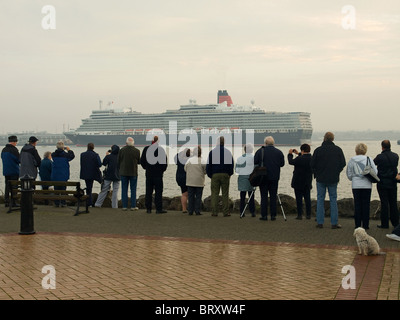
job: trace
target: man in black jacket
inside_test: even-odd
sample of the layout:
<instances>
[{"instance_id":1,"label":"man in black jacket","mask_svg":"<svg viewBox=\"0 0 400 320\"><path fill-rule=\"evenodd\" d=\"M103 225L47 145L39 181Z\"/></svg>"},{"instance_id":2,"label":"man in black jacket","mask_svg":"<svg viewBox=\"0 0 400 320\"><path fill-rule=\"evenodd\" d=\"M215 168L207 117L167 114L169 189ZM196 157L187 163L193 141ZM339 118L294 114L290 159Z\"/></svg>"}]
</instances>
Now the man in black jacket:
<instances>
[{"instance_id":1,"label":"man in black jacket","mask_svg":"<svg viewBox=\"0 0 400 320\"><path fill-rule=\"evenodd\" d=\"M261 215L260 220L267 220L268 204L270 209L271 221L276 220L277 208L277 201L278 185L280 177L280 172L285 163L284 154L274 146L275 142L273 136L269 136L264 139L265 146L261 147L255 154L254 159L254 165L263 166L267 168L267 180L265 184L260 185L261 205ZM268 203L268 193L270 198L270 203Z\"/></svg>"},{"instance_id":2,"label":"man in black jacket","mask_svg":"<svg viewBox=\"0 0 400 320\"><path fill-rule=\"evenodd\" d=\"M380 180L377 184L377 188L381 204L381 225L378 225L379 228L389 228L389 218L395 228L399 223L399 215L397 207L397 183L396 176L398 172L397 168L399 160L399 155L391 151L391 145L389 140L384 140L381 142L382 152L374 158L374 162L377 166L378 172L378 176Z\"/></svg>"},{"instance_id":3,"label":"man in black jacket","mask_svg":"<svg viewBox=\"0 0 400 320\"><path fill-rule=\"evenodd\" d=\"M151 146L146 146L143 151L140 161L141 166L145 171L146 181L145 204L147 211L147 213L151 213L152 205L152 199L153 189L155 192L155 201L156 213L160 214L168 212L162 209L163 178L163 175L166 170L168 165L167 160L167 156L165 150L159 144L158 137L154 136Z\"/></svg>"},{"instance_id":4,"label":"man in black jacket","mask_svg":"<svg viewBox=\"0 0 400 320\"><path fill-rule=\"evenodd\" d=\"M5 205L7 208L10 204L9 201L10 197L9 180L18 180L20 171L20 157L18 149L16 147L18 140L16 136L10 136L8 139L9 143L3 148L1 155L3 166L3 174L5 178L5 196L4 194ZM12 206L16 206L15 200L13 201Z\"/></svg>"},{"instance_id":5,"label":"man in black jacket","mask_svg":"<svg viewBox=\"0 0 400 320\"><path fill-rule=\"evenodd\" d=\"M325 212L324 205L326 190L328 190L330 205L331 229L337 229L342 227L338 222L337 191L337 187L339 180L339 175L346 165L345 158L342 149L334 144L334 134L331 132L327 132L324 137L324 141L320 147L316 148L311 159L311 167L317 182L317 228L321 228L323 227Z\"/></svg>"},{"instance_id":6,"label":"man in black jacket","mask_svg":"<svg viewBox=\"0 0 400 320\"><path fill-rule=\"evenodd\" d=\"M85 180L86 188L86 194L88 195L87 202L88 207L93 205L92 198L92 193L94 181L97 181L100 185L102 182L102 175L100 169L102 163L99 154L94 151L94 143L88 143L87 147L87 151L81 153L80 158L80 179Z\"/></svg>"},{"instance_id":7,"label":"man in black jacket","mask_svg":"<svg viewBox=\"0 0 400 320\"><path fill-rule=\"evenodd\" d=\"M294 166L293 177L291 183L291 187L294 188L297 206L297 211L298 215L296 219L301 220L302 218L303 208L302 201L304 197L306 212L306 218L309 219L311 218L311 203L310 192L312 188L312 172L310 164L311 160L310 145L306 144L302 144L300 148L300 153L294 149L289 149L288 160L289 164ZM293 153L298 155L294 160Z\"/></svg>"},{"instance_id":8,"label":"man in black jacket","mask_svg":"<svg viewBox=\"0 0 400 320\"><path fill-rule=\"evenodd\" d=\"M229 150L224 147L225 140L223 136L218 138L216 147L209 152L206 168L207 177L211 178L211 196L212 216L218 216L218 198L221 189L222 197L223 213L224 217L230 216L229 209L229 190L230 178L233 174L234 170L234 162L232 154Z\"/></svg>"}]
</instances>

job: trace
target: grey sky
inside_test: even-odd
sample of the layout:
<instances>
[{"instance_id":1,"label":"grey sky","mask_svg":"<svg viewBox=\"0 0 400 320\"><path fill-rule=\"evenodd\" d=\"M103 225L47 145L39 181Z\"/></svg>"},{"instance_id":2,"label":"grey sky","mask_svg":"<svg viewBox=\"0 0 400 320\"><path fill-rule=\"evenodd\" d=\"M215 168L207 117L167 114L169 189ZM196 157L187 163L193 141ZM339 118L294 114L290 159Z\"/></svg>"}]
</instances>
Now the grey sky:
<instances>
[{"instance_id":1,"label":"grey sky","mask_svg":"<svg viewBox=\"0 0 400 320\"><path fill-rule=\"evenodd\" d=\"M131 107L142 112L159 112L178 107L194 97L199 104L216 103L217 89L227 89L236 104L249 104L253 98L257 106L274 111L310 111L314 130L398 130L400 83L400 2L396 0L323 1L319 0L209 0L85 1L69 0L23 1L3 0L0 5L0 90L1 104L0 133L25 130L46 130L50 132L60 132L65 128L74 128L96 108L99 100L114 101L115 108ZM56 10L56 30L44 30L40 24L45 16L41 11L43 5L53 5ZM356 30L345 30L342 26L342 8L351 4L356 10Z\"/></svg>"}]
</instances>

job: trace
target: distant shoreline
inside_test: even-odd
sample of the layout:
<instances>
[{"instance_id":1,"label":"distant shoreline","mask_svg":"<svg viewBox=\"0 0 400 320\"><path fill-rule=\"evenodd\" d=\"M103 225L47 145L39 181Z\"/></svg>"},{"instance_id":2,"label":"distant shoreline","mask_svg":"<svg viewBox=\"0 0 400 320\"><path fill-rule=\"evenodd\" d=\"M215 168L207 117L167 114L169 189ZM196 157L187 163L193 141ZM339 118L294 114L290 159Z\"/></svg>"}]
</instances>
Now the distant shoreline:
<instances>
[{"instance_id":1,"label":"distant shoreline","mask_svg":"<svg viewBox=\"0 0 400 320\"><path fill-rule=\"evenodd\" d=\"M352 131L331 131L334 133L336 141L354 141L352 140L361 141L379 141L387 139L391 141L392 144L397 144L397 140L400 140L400 130L398 131L389 130L385 131L370 130L360 131L356 131L350 130ZM314 131L311 138L312 141L322 141L324 135L326 131Z\"/></svg>"}]
</instances>

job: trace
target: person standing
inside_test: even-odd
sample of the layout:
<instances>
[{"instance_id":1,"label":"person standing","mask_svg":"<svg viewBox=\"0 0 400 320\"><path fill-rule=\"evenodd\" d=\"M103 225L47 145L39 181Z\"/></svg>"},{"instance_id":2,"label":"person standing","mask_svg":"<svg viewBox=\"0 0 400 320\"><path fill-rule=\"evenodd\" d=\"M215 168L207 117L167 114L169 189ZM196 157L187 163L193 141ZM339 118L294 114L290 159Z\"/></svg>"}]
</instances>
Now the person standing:
<instances>
[{"instance_id":1,"label":"person standing","mask_svg":"<svg viewBox=\"0 0 400 320\"><path fill-rule=\"evenodd\" d=\"M218 200L220 189L222 193L222 208L224 217L231 216L229 209L229 192L230 178L233 174L234 170L234 162L232 154L228 149L224 147L225 141L224 137L222 136L217 139L217 144L215 148L209 152L206 168L207 177L211 178L211 196L212 216L218 216Z\"/></svg>"},{"instance_id":2,"label":"person standing","mask_svg":"<svg viewBox=\"0 0 400 320\"><path fill-rule=\"evenodd\" d=\"M153 190L155 193L155 201L156 213L159 214L167 213L167 211L163 209L162 204L163 182L163 175L166 170L168 165L167 160L167 156L164 148L159 145L158 136L154 136L151 146L146 146L143 151L140 161L141 166L145 171L146 181L145 204L147 211L147 213L151 213L152 205L152 198Z\"/></svg>"},{"instance_id":3,"label":"person standing","mask_svg":"<svg viewBox=\"0 0 400 320\"><path fill-rule=\"evenodd\" d=\"M128 137L126 141L126 145L118 152L118 170L121 180L122 187L121 190L122 210L126 211L128 208L128 187L130 187L131 203L130 210L138 210L138 207L136 205L136 195L138 175L138 164L140 164L140 152L134 145L134 140L132 137Z\"/></svg>"},{"instance_id":4,"label":"person standing","mask_svg":"<svg viewBox=\"0 0 400 320\"><path fill-rule=\"evenodd\" d=\"M312 172L310 164L311 160L311 148L309 144L302 144L300 147L300 153L294 149L289 149L288 159L288 163L294 166L293 177L292 176L291 187L294 188L297 207L297 215L296 219L301 220L303 215L303 197L305 202L306 214L306 219L311 219L311 199L310 194L312 187ZM293 153L297 154L297 158L294 158Z\"/></svg>"},{"instance_id":5,"label":"person standing","mask_svg":"<svg viewBox=\"0 0 400 320\"><path fill-rule=\"evenodd\" d=\"M20 155L18 150L16 146L17 146L18 140L17 136L13 135L8 137L8 144L2 149L1 156L3 167L3 174L5 178L5 193L4 197L5 203L5 207L13 206L17 206L14 199L10 205L10 193L11 191L9 187L9 181L14 180L18 180L20 172Z\"/></svg>"},{"instance_id":6,"label":"person standing","mask_svg":"<svg viewBox=\"0 0 400 320\"><path fill-rule=\"evenodd\" d=\"M45 152L39 168L39 174L41 181L51 181L52 162L51 153L52 152L48 151L46 152ZM48 186L42 186L43 188L43 190L48 190Z\"/></svg>"},{"instance_id":7,"label":"person standing","mask_svg":"<svg viewBox=\"0 0 400 320\"><path fill-rule=\"evenodd\" d=\"M41 162L41 159L36 148L37 143L38 139L32 135L29 139L28 143L24 145L25 146L21 149L20 158L20 177L28 175L34 179L36 179Z\"/></svg>"},{"instance_id":8,"label":"person standing","mask_svg":"<svg viewBox=\"0 0 400 320\"><path fill-rule=\"evenodd\" d=\"M378 172L377 168L373 160L366 156L367 150L367 146L363 143L356 144L355 150L356 156L351 158L347 166L346 173L349 180L352 181L352 189L354 201L354 210L355 228L361 227L367 230L369 229L370 211L370 204L372 187L372 183L368 178L361 174L368 162L376 173Z\"/></svg>"},{"instance_id":9,"label":"person standing","mask_svg":"<svg viewBox=\"0 0 400 320\"><path fill-rule=\"evenodd\" d=\"M267 213L269 204L270 213L272 221L276 220L277 208L277 198L281 167L286 163L282 151L278 149L274 146L275 142L273 136L267 136L264 140L264 145L255 153L254 162L255 166L263 166L267 168L267 178L265 184L260 185L261 205L261 215L260 220L268 221ZM268 204L268 193L270 201Z\"/></svg>"},{"instance_id":10,"label":"person standing","mask_svg":"<svg viewBox=\"0 0 400 320\"><path fill-rule=\"evenodd\" d=\"M39 168L39 174L41 181L51 181L52 162L51 153L52 152L48 151L46 152L45 152ZM42 185L42 190L49 190L49 186L47 185ZM45 200L45 204L47 205L49 204L49 200Z\"/></svg>"},{"instance_id":11,"label":"person standing","mask_svg":"<svg viewBox=\"0 0 400 320\"><path fill-rule=\"evenodd\" d=\"M253 171L254 167L254 157L253 152L254 148L252 144L246 144L244 147L244 154L237 159L235 167L235 170L238 175L238 189L240 193L240 212L242 213L245 207L246 203L246 193L249 197L249 208L252 218L256 216L255 212L254 187L250 184L249 177Z\"/></svg>"},{"instance_id":12,"label":"person standing","mask_svg":"<svg viewBox=\"0 0 400 320\"><path fill-rule=\"evenodd\" d=\"M382 152L374 158L374 163L376 164L378 171L378 176L380 180L377 184L377 190L379 195L381 206L381 224L377 227L386 229L389 228L389 219L394 228L399 224L399 215L397 207L397 182L396 177L398 172L397 168L399 160L398 154L391 151L391 144L389 140L384 140L381 142Z\"/></svg>"},{"instance_id":13,"label":"person standing","mask_svg":"<svg viewBox=\"0 0 400 320\"><path fill-rule=\"evenodd\" d=\"M96 181L101 184L102 182L102 175L100 169L102 163L99 154L94 151L94 143L88 143L86 152L81 153L80 160L80 179L85 180L86 188L86 194L88 195L87 202L88 207L93 205L92 194L93 187L94 181Z\"/></svg>"},{"instance_id":14,"label":"person standing","mask_svg":"<svg viewBox=\"0 0 400 320\"><path fill-rule=\"evenodd\" d=\"M107 154L103 160L102 164L106 167L101 191L99 194L94 207L101 207L110 189L112 183L113 186L112 197L112 208L118 208L118 194L120 182L120 177L118 167L118 156L120 148L116 145L111 146L111 152L107 152Z\"/></svg>"},{"instance_id":15,"label":"person standing","mask_svg":"<svg viewBox=\"0 0 400 320\"><path fill-rule=\"evenodd\" d=\"M51 181L68 181L70 177L70 167L69 162L73 160L75 157L74 153L69 147L65 147L63 141L59 141L57 144L57 149L51 155L53 161L52 166ZM54 202L56 207L63 206L63 208L66 204L65 200L55 200ZM53 190L66 190L66 186L55 186Z\"/></svg>"},{"instance_id":16,"label":"person standing","mask_svg":"<svg viewBox=\"0 0 400 320\"><path fill-rule=\"evenodd\" d=\"M181 199L182 211L183 213L187 213L188 194L188 188L186 184L186 173L184 169L184 167L186 163L190 157L191 152L189 148L187 148L180 152L181 153L176 154L174 159L177 166L176 175L176 181L178 185L181 189Z\"/></svg>"},{"instance_id":17,"label":"person standing","mask_svg":"<svg viewBox=\"0 0 400 320\"><path fill-rule=\"evenodd\" d=\"M325 132L324 139L322 145L316 148L311 158L311 167L317 182L317 228L323 228L324 218L325 214L324 203L327 189L329 194L330 204L330 208L331 228L334 229L342 228L338 221L337 192L337 188L339 181L339 176L346 165L346 161L342 149L334 144L334 134L331 132Z\"/></svg>"},{"instance_id":18,"label":"person standing","mask_svg":"<svg viewBox=\"0 0 400 320\"><path fill-rule=\"evenodd\" d=\"M188 214L192 216L194 212L197 215L201 215L202 196L205 183L206 167L206 162L203 160L200 146L193 149L193 157L189 158L185 164L184 169L186 173L186 183L188 190Z\"/></svg>"}]
</instances>

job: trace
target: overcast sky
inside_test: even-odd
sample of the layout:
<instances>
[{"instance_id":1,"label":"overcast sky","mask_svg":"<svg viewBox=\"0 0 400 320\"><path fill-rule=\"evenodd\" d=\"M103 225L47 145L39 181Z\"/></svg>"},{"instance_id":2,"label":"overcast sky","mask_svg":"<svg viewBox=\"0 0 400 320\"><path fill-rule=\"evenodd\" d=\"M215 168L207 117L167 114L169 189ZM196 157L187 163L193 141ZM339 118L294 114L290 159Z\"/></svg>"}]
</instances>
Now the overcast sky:
<instances>
[{"instance_id":1,"label":"overcast sky","mask_svg":"<svg viewBox=\"0 0 400 320\"><path fill-rule=\"evenodd\" d=\"M134 1L54 0L39 1L2 0L0 4L0 111L0 133L24 130L62 132L64 128L75 128L103 101L104 106L111 100L116 108L132 107L140 112L163 112L195 99L200 104L215 103L218 89L227 89L235 104L248 105L253 98L256 105L266 110L277 111L310 111L314 131L366 130L400 130L399 98L400 94L400 0L323 1L319 0L159 0ZM42 21L48 16L41 11L44 5L53 5L56 11L56 30L43 30ZM355 29L345 29L342 24L350 16L341 10L346 4L355 8Z\"/></svg>"}]
</instances>

